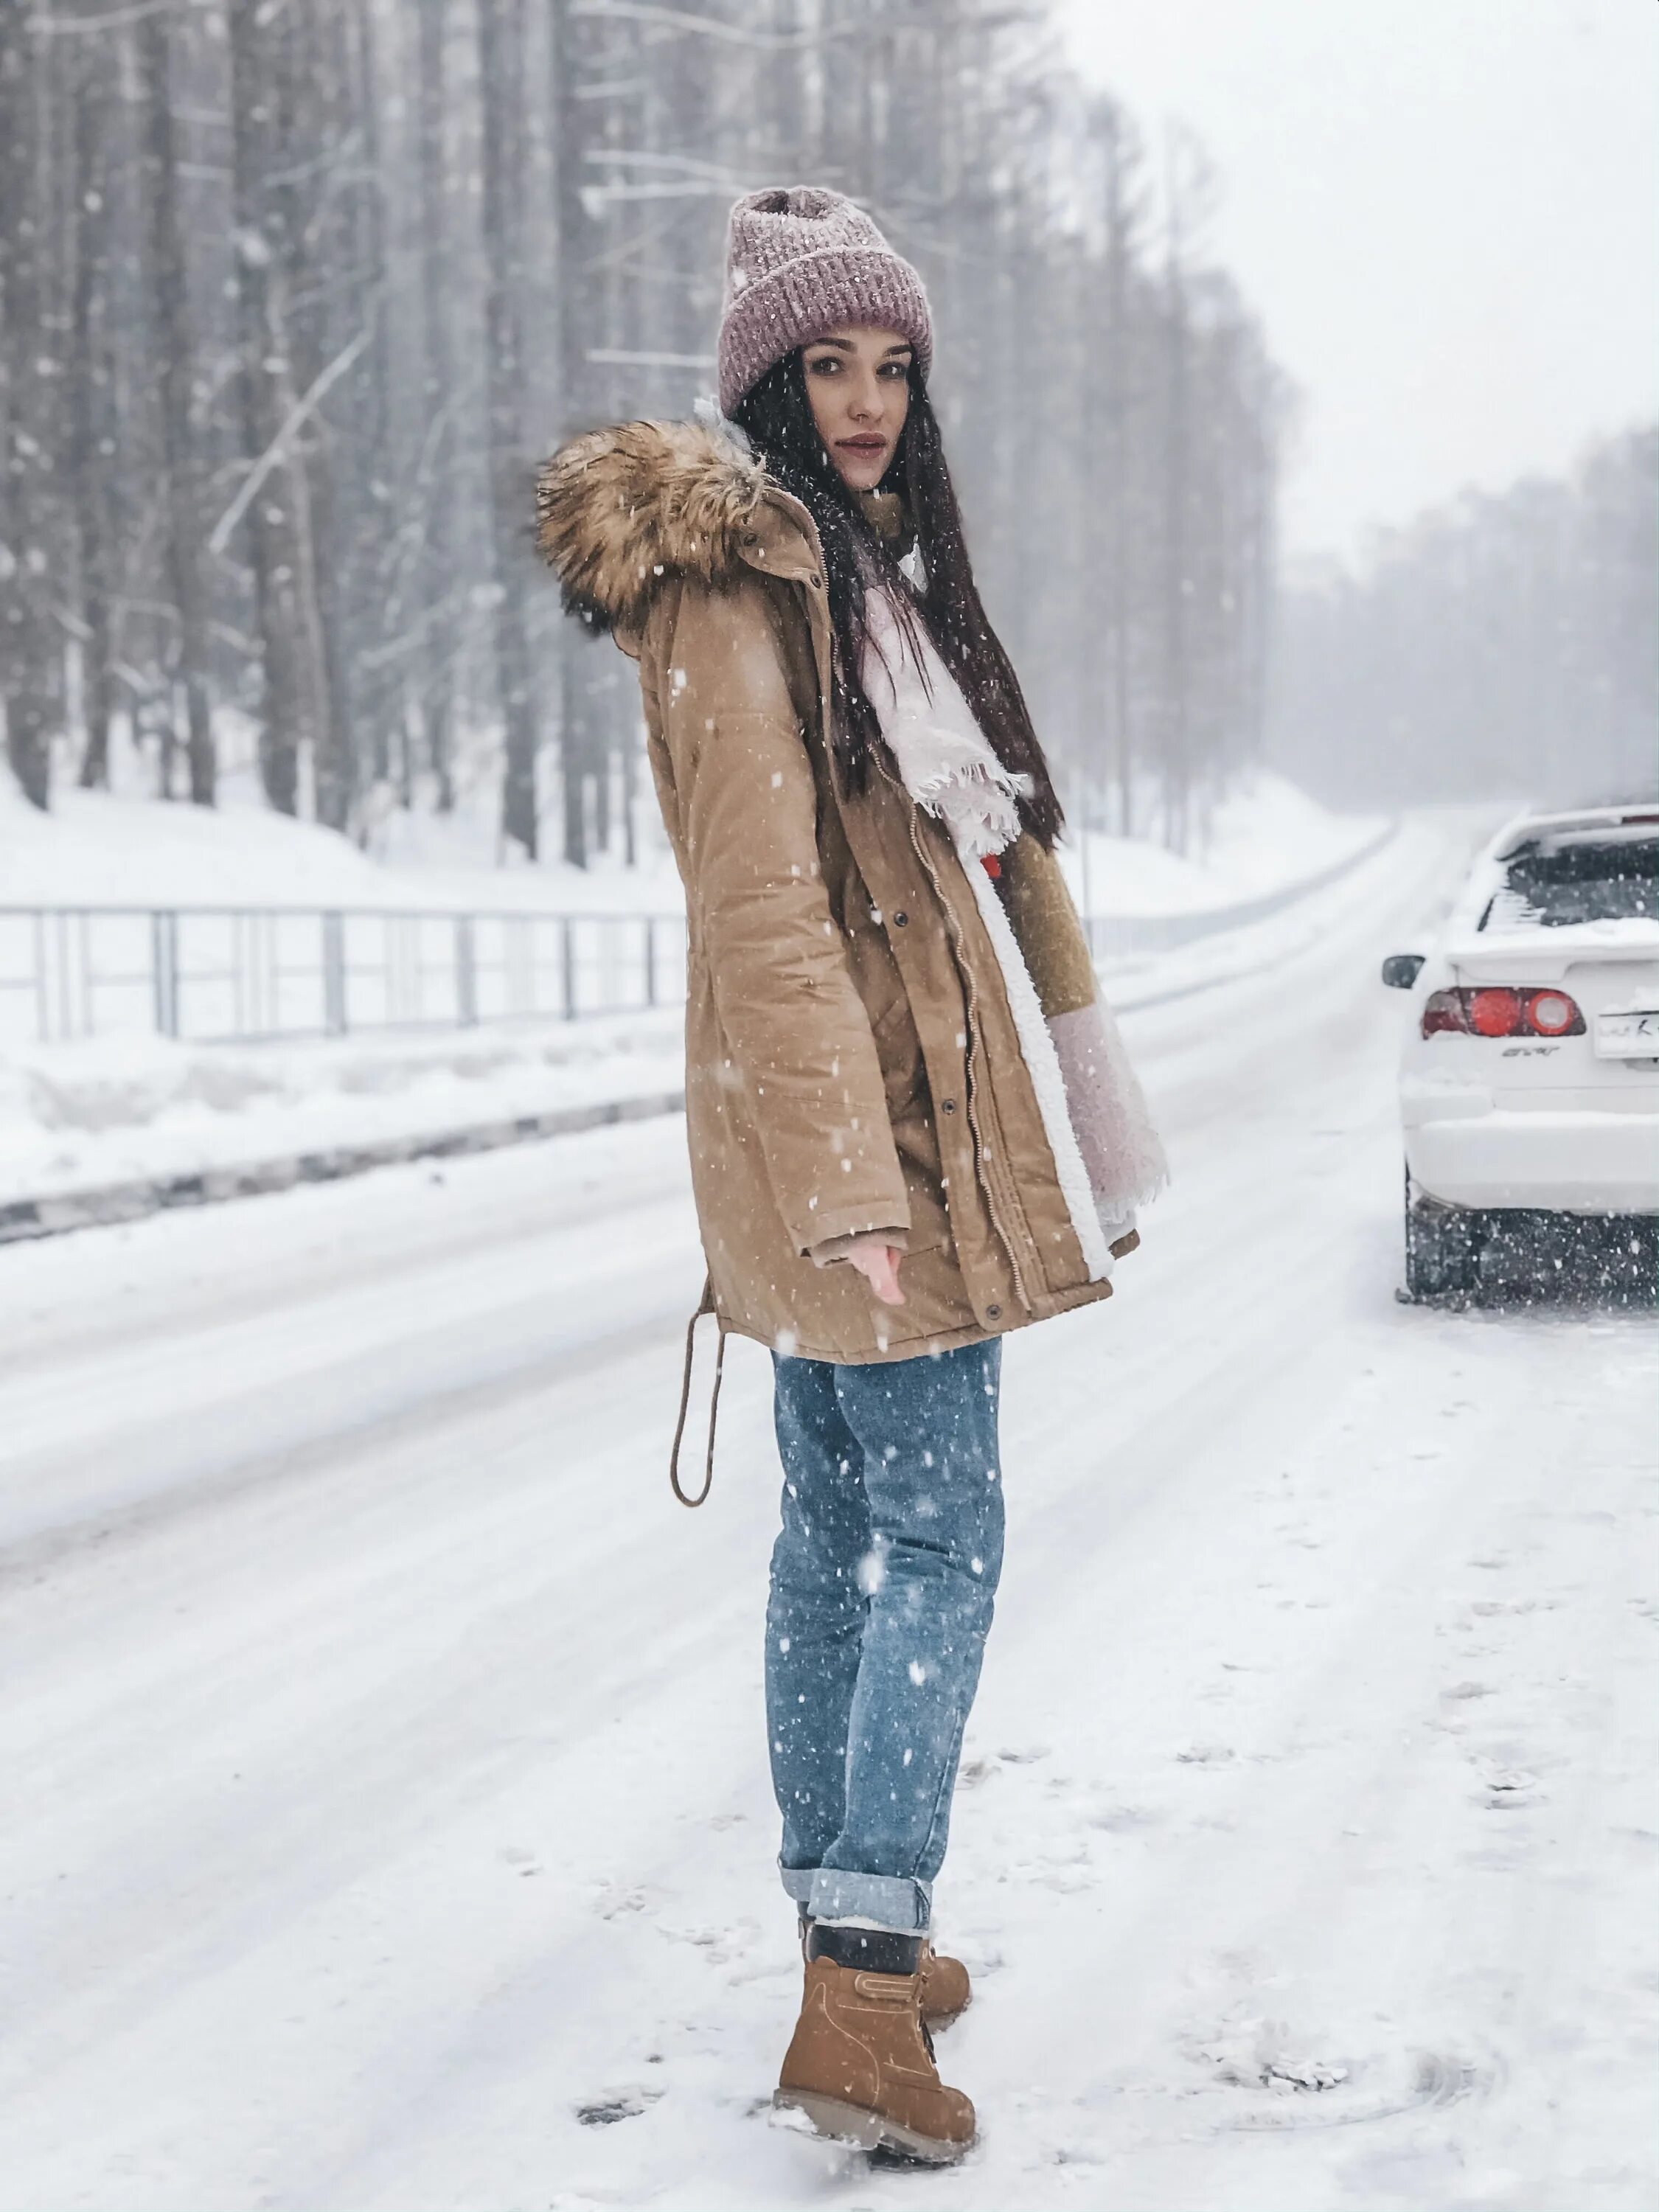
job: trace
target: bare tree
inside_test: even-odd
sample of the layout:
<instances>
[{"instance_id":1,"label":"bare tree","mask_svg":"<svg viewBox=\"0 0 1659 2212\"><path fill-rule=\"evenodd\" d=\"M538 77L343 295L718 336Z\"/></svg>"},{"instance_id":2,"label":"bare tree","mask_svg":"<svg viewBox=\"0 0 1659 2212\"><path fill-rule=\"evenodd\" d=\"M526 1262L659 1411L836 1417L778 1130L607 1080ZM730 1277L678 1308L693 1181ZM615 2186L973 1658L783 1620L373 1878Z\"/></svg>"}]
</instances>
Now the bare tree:
<instances>
[{"instance_id":1,"label":"bare tree","mask_svg":"<svg viewBox=\"0 0 1659 2212\"><path fill-rule=\"evenodd\" d=\"M1091 507L1096 524L1093 550L1100 573L1100 641L1101 767L1115 788L1115 830L1125 837L1134 835L1136 734L1133 724L1131 644L1131 503L1127 493L1135 392L1131 323L1131 273L1140 250L1146 199L1139 180L1140 150L1132 126L1114 101L1102 100L1091 120L1099 155L1103 264L1096 292L1091 422L1102 490Z\"/></svg>"},{"instance_id":2,"label":"bare tree","mask_svg":"<svg viewBox=\"0 0 1659 2212\"><path fill-rule=\"evenodd\" d=\"M504 729L501 830L533 860L540 846L537 776L538 720L530 663L526 602L529 580L525 557L532 473L524 452L522 341L519 301L523 283L523 229L525 54L523 0L477 0L483 136L483 232L488 283L484 337L489 433L487 450L494 524L491 541L498 693Z\"/></svg>"},{"instance_id":3,"label":"bare tree","mask_svg":"<svg viewBox=\"0 0 1659 2212\"><path fill-rule=\"evenodd\" d=\"M179 201L179 159L173 111L173 24L169 12L157 9L143 14L136 27L136 46L144 118L144 175L163 450L164 537L167 574L178 622L177 676L185 695L187 723L186 757L189 796L195 804L211 805L215 799L216 763L209 692L206 600L200 561L199 488L191 402L197 356L191 321L186 247ZM173 796L171 722L162 750L161 795Z\"/></svg>"},{"instance_id":4,"label":"bare tree","mask_svg":"<svg viewBox=\"0 0 1659 2212\"><path fill-rule=\"evenodd\" d=\"M72 301L68 369L70 423L66 466L76 538L82 626L82 683L86 732L79 781L87 788L107 783L110 732L116 704L113 607L117 580L112 475L116 453L112 355L109 338L113 69L106 40L76 40L65 64L76 72L68 242Z\"/></svg>"},{"instance_id":5,"label":"bare tree","mask_svg":"<svg viewBox=\"0 0 1659 2212\"><path fill-rule=\"evenodd\" d=\"M59 438L58 362L53 343L47 171L50 119L36 25L39 0L0 0L0 684L3 684L8 758L26 798L44 810L50 802L52 741L63 722L63 636L54 617L54 603L64 580L62 495L54 462Z\"/></svg>"},{"instance_id":6,"label":"bare tree","mask_svg":"<svg viewBox=\"0 0 1659 2212\"><path fill-rule=\"evenodd\" d=\"M298 811L302 747L326 745L330 710L319 607L311 484L301 441L306 416L296 378L288 306L303 245L296 237L291 171L299 74L298 32L292 11L268 12L243 0L229 15L230 88L234 128L235 273L245 474L236 503L246 515L252 554L263 681L259 765L270 805L289 814ZM228 543L228 509L214 533L216 544Z\"/></svg>"},{"instance_id":7,"label":"bare tree","mask_svg":"<svg viewBox=\"0 0 1659 2212\"><path fill-rule=\"evenodd\" d=\"M418 125L416 161L419 180L426 425L417 481L424 486L424 554L421 578L425 613L422 715L427 763L434 779L438 810L447 812L453 807L454 678L455 624L449 609L455 591L457 538L452 475L453 382L447 198L447 52L449 0L420 0L418 27Z\"/></svg>"}]
</instances>

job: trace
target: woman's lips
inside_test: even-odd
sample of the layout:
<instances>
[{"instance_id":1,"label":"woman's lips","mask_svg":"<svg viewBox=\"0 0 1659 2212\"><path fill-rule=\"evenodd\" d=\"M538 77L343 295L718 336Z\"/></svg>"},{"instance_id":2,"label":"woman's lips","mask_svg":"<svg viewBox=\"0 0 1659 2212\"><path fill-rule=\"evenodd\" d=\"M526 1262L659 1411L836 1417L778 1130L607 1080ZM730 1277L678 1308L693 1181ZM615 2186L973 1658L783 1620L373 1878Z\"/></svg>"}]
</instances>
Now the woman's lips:
<instances>
[{"instance_id":1,"label":"woman's lips","mask_svg":"<svg viewBox=\"0 0 1659 2212\"><path fill-rule=\"evenodd\" d=\"M870 453L879 453L885 449L887 441L878 436L865 435L843 439L836 441L839 448L854 452Z\"/></svg>"}]
</instances>

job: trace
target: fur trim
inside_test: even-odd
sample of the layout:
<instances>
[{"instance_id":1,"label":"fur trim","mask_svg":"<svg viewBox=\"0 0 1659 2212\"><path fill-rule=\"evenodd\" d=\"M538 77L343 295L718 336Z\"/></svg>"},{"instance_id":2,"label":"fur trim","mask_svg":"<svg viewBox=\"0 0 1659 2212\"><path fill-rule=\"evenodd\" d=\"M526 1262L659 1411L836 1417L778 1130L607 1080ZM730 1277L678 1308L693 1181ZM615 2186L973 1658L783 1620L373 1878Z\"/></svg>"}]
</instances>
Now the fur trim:
<instances>
[{"instance_id":1,"label":"fur trim","mask_svg":"<svg viewBox=\"0 0 1659 2212\"><path fill-rule=\"evenodd\" d=\"M538 547L562 582L565 607L598 628L636 624L643 618L657 581L668 570L692 574L718 585L735 575L769 485L764 468L725 437L700 423L640 421L586 434L568 442L544 466L538 482Z\"/></svg>"}]
</instances>

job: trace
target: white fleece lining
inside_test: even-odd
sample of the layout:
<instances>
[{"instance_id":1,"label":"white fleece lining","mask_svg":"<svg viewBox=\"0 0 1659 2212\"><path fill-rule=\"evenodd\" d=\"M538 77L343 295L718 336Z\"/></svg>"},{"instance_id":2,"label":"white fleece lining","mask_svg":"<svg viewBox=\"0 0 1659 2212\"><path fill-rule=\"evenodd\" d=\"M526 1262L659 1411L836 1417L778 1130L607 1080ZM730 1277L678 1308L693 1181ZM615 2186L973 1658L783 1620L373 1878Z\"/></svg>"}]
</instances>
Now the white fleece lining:
<instances>
[{"instance_id":1,"label":"white fleece lining","mask_svg":"<svg viewBox=\"0 0 1659 2212\"><path fill-rule=\"evenodd\" d=\"M1007 915L980 860L959 855L999 961L1022 1053L1030 1077L1062 1194L1092 1282L1111 1277L1114 1257L1098 1217L1082 1153L1070 1118L1060 1061L1028 969Z\"/></svg>"}]
</instances>

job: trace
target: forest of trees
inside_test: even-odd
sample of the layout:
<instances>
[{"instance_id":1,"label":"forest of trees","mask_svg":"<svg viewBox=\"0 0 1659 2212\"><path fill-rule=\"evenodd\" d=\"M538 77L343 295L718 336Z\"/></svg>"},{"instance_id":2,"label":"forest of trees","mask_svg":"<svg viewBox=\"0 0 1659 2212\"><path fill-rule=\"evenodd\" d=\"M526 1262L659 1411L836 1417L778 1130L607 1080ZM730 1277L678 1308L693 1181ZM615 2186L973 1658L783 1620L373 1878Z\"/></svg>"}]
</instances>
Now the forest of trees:
<instances>
[{"instance_id":1,"label":"forest of trees","mask_svg":"<svg viewBox=\"0 0 1659 2212\"><path fill-rule=\"evenodd\" d=\"M1146 142L1120 106L1077 82L1036 0L0 0L0 677L10 767L30 799L48 807L55 779L106 781L114 739L137 746L154 792L210 805L222 773L252 757L268 804L359 835L396 806L441 811L488 793L507 854L631 857L639 736L631 670L566 623L530 550L534 465L571 429L623 416L681 414L710 386L726 206L757 185L823 180L860 197L926 276L939 329L935 384L988 603L1022 672L1073 811L1184 847L1204 795L1261 750L1273 589L1275 482L1288 398L1249 310L1203 246L1212 186L1198 149L1173 131Z\"/></svg>"},{"instance_id":2,"label":"forest of trees","mask_svg":"<svg viewBox=\"0 0 1659 2212\"><path fill-rule=\"evenodd\" d=\"M1497 495L1473 493L1376 539L1362 568L1291 580L1281 593L1272 716L1273 759L1310 789L1339 805L1498 796L1566 806L1654 795L1659 779L1659 429L1610 439L1589 452L1570 480L1530 477Z\"/></svg>"}]
</instances>

